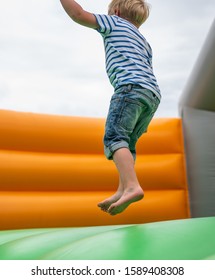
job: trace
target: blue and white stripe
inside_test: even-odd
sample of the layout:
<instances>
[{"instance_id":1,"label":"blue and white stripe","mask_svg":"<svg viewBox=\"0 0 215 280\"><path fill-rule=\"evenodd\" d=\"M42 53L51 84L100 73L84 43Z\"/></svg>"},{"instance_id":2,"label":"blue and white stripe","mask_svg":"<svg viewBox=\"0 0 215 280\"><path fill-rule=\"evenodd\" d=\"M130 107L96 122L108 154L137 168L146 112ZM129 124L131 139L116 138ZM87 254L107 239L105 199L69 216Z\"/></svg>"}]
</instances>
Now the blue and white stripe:
<instances>
[{"instance_id":1,"label":"blue and white stripe","mask_svg":"<svg viewBox=\"0 0 215 280\"><path fill-rule=\"evenodd\" d=\"M106 70L111 83L115 89L126 84L137 84L154 92L160 100L160 90L153 72L152 61L152 50L149 44L144 37L132 23L115 15L112 16L95 14L99 27L98 32L103 36L106 56Z\"/></svg>"}]
</instances>

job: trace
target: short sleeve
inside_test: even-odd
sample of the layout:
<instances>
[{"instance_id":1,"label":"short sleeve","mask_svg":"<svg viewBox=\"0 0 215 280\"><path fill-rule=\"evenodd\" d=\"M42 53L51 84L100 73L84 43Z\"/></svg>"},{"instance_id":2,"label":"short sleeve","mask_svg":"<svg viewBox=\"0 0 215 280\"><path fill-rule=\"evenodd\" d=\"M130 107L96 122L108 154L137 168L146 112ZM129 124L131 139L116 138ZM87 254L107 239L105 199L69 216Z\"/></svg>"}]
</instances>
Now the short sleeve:
<instances>
[{"instance_id":1,"label":"short sleeve","mask_svg":"<svg viewBox=\"0 0 215 280\"><path fill-rule=\"evenodd\" d=\"M99 26L100 27L96 30L103 35L107 35L111 33L115 27L116 25L116 18L113 16L106 15L94 14L94 15L96 18L97 22Z\"/></svg>"}]
</instances>

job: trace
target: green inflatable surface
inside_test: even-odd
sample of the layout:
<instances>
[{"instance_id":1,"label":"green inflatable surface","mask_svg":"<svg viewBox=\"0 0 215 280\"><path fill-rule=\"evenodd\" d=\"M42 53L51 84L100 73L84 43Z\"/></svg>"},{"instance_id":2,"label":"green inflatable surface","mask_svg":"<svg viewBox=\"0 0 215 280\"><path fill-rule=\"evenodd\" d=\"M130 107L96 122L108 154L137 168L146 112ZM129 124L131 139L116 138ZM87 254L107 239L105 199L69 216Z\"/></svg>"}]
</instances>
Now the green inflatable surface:
<instances>
[{"instance_id":1,"label":"green inflatable surface","mask_svg":"<svg viewBox=\"0 0 215 280\"><path fill-rule=\"evenodd\" d=\"M0 231L0 259L3 260L114 260L190 260L215 259L215 216L208 218L204 218L181 220L154 223L137 225L111 226L72 228L37 229Z\"/></svg>"}]
</instances>

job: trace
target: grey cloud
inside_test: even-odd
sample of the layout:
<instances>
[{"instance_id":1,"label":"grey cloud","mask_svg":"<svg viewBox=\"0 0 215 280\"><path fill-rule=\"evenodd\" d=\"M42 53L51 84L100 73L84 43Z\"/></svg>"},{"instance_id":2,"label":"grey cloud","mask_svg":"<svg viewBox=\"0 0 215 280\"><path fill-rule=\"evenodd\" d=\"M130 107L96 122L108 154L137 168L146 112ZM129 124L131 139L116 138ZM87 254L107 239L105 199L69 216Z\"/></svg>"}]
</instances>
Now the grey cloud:
<instances>
[{"instance_id":1,"label":"grey cloud","mask_svg":"<svg viewBox=\"0 0 215 280\"><path fill-rule=\"evenodd\" d=\"M12 4L8 2L1 3L0 18L0 88L1 108L13 109L48 113L99 116L105 116L108 108L109 98L112 93L112 88L109 84L105 71L104 60L104 51L100 35L96 32L77 25L70 20L63 10L59 2L48 0L44 1L21 0ZM151 16L141 30L153 47L154 53L154 69L162 90L163 98L156 116L178 116L177 102L194 64L214 16L215 5L214 0L203 1L199 0L182 1L170 0L159 1L155 0L149 0L152 6ZM106 12L109 1L87 1L79 0L80 4L89 11L100 13Z\"/></svg>"}]
</instances>

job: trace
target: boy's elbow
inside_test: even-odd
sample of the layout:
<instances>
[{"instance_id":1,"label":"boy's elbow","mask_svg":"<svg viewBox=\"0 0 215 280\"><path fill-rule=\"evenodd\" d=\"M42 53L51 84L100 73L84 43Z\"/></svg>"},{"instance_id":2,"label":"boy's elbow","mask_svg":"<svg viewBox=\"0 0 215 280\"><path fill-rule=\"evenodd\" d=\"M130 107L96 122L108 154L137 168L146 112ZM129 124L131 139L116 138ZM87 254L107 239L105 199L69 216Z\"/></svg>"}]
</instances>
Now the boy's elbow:
<instances>
[{"instance_id":1,"label":"boy's elbow","mask_svg":"<svg viewBox=\"0 0 215 280\"><path fill-rule=\"evenodd\" d=\"M72 2L68 0L60 0L62 5L64 9L71 18L73 21L78 22L81 20L82 16L82 15L84 11L80 5L75 2Z\"/></svg>"},{"instance_id":2,"label":"boy's elbow","mask_svg":"<svg viewBox=\"0 0 215 280\"><path fill-rule=\"evenodd\" d=\"M60 0L63 6L63 7L72 20L79 24L89 27L93 28L97 28L98 26L97 22L93 14L90 13L85 11L79 4L72 0Z\"/></svg>"},{"instance_id":3,"label":"boy's elbow","mask_svg":"<svg viewBox=\"0 0 215 280\"><path fill-rule=\"evenodd\" d=\"M82 22L83 14L83 10L81 10L71 15L72 20L76 22L77 23L81 23Z\"/></svg>"}]
</instances>

